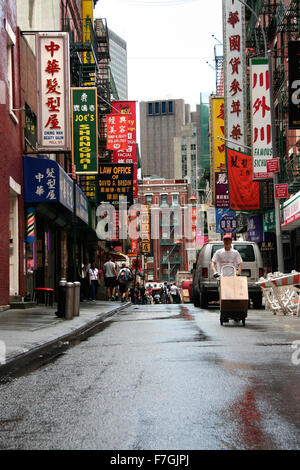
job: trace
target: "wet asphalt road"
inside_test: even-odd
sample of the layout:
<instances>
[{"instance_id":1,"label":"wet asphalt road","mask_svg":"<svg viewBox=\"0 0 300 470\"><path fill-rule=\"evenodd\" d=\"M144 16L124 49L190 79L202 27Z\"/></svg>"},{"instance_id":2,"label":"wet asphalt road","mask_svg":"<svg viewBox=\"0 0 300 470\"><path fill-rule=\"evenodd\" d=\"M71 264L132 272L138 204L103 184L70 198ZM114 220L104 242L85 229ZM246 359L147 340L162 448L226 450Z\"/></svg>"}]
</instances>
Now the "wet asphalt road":
<instances>
[{"instance_id":1,"label":"wet asphalt road","mask_svg":"<svg viewBox=\"0 0 300 470\"><path fill-rule=\"evenodd\" d=\"M292 347L292 342L300 339L300 318L285 319L268 315L263 311L250 310L245 328L233 322L221 328L217 309L201 310L187 304L177 305L132 306L104 322L99 333L71 348L54 361L34 371L0 386L0 449L108 449L112 450L199 449L300 449L300 366L292 360L298 357Z\"/></svg>"}]
</instances>

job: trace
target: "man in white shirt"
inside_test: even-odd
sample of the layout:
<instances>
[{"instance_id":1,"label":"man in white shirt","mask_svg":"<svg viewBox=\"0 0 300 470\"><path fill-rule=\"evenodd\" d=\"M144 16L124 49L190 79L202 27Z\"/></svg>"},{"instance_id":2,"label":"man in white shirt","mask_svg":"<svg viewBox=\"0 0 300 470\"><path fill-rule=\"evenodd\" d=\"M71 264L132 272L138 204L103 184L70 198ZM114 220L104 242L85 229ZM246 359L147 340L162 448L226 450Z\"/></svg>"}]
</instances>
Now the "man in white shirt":
<instances>
[{"instance_id":1,"label":"man in white shirt","mask_svg":"<svg viewBox=\"0 0 300 470\"><path fill-rule=\"evenodd\" d=\"M236 269L238 268L241 273L242 267L242 259L238 251L231 247L232 243L232 234L226 233L223 237L224 248L217 250L214 255L212 259L211 266L214 273L214 277L218 277L221 270L222 266L226 264L232 264Z\"/></svg>"},{"instance_id":2,"label":"man in white shirt","mask_svg":"<svg viewBox=\"0 0 300 470\"><path fill-rule=\"evenodd\" d=\"M104 277L105 281L105 285L107 290L107 294L108 300L115 300L114 293L115 295L115 290L117 283L117 273L116 268L111 256L109 256L108 260L103 266Z\"/></svg>"}]
</instances>

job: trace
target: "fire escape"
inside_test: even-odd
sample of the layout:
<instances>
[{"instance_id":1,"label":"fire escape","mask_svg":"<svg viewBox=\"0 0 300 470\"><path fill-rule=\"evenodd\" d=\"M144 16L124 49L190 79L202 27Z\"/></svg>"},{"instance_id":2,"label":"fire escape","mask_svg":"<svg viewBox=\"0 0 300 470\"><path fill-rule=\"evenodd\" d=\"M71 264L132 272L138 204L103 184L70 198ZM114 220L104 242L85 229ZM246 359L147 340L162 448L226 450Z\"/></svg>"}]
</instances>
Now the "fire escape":
<instances>
[{"instance_id":1,"label":"fire escape","mask_svg":"<svg viewBox=\"0 0 300 470\"><path fill-rule=\"evenodd\" d=\"M273 89L275 108L276 139L277 151L280 158L280 167L279 182L288 182L290 194L300 189L300 141L298 148L298 154L292 153L290 149L297 147L297 140L295 131L289 131L288 126L288 70L287 66L288 50L288 41L293 40L299 40L300 26L300 5L298 0L291 0L287 6L284 4L283 0L248 0L248 3L260 18L266 35L268 48L272 48ZM246 9L246 16L247 30L246 45L248 49L248 59L255 56L260 57L265 55L263 36L261 30L255 17L250 11ZM268 181L263 183L264 210L273 207L273 183ZM250 106L248 106L249 112L248 118L250 123ZM250 104L250 92L248 95L248 104ZM250 139L250 128L247 133Z\"/></svg>"},{"instance_id":2,"label":"fire escape","mask_svg":"<svg viewBox=\"0 0 300 470\"><path fill-rule=\"evenodd\" d=\"M106 150L106 140L107 136L106 121L106 115L111 113L112 109L112 99L118 99L118 95L110 67L109 39L106 19L96 19L93 26L91 19L76 20L65 18L63 22L63 31L69 32L70 40L70 57L71 79L72 86L77 87L97 87L98 107L98 157L99 161L111 161L112 155L111 151ZM97 182L97 175L78 175L81 188L92 203L98 205Z\"/></svg>"}]
</instances>

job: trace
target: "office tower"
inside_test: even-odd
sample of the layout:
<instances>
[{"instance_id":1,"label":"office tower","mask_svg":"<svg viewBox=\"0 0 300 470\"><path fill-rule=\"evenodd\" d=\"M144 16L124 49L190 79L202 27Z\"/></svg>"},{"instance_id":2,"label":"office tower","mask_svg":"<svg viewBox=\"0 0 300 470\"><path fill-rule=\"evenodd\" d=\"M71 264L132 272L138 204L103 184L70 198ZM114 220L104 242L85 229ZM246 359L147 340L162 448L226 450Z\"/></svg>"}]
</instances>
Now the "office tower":
<instances>
[{"instance_id":1,"label":"office tower","mask_svg":"<svg viewBox=\"0 0 300 470\"><path fill-rule=\"evenodd\" d=\"M127 68L127 46L126 42L115 33L109 29L108 31L109 39L109 44L110 56L111 60L110 65L114 80L120 100L128 100L128 91Z\"/></svg>"}]
</instances>

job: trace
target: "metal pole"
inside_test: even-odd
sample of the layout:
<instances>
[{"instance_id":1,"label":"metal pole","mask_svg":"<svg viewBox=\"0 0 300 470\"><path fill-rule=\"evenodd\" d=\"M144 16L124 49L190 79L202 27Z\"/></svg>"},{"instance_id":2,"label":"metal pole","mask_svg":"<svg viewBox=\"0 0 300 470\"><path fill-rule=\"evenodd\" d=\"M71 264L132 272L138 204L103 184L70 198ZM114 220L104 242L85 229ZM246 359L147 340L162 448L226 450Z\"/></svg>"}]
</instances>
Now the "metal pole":
<instances>
[{"instance_id":1,"label":"metal pole","mask_svg":"<svg viewBox=\"0 0 300 470\"><path fill-rule=\"evenodd\" d=\"M273 173L274 197L275 216L276 224L276 241L277 253L278 271L284 273L284 264L282 244L281 226L280 207L280 199L275 198L275 186L278 182L278 173ZM273 87L272 71L271 52L272 51L268 51L269 80L270 92L271 123L272 148L273 158L277 158L276 137L276 132L274 110Z\"/></svg>"}]
</instances>

